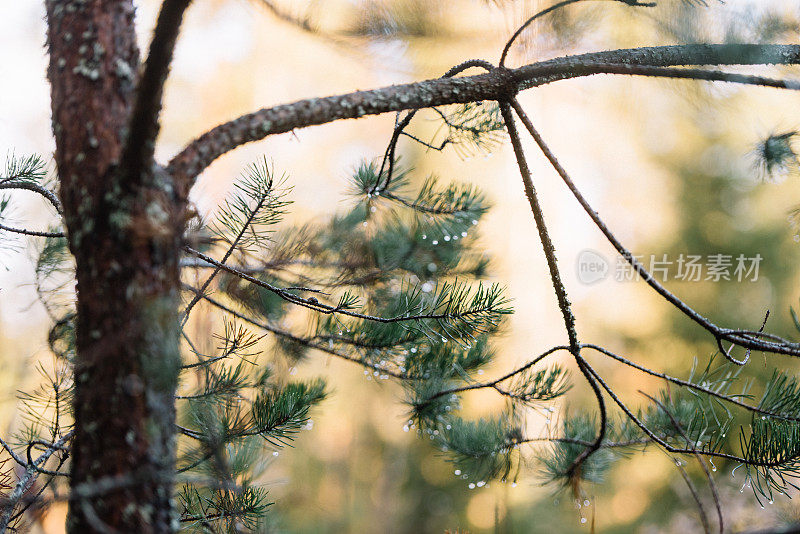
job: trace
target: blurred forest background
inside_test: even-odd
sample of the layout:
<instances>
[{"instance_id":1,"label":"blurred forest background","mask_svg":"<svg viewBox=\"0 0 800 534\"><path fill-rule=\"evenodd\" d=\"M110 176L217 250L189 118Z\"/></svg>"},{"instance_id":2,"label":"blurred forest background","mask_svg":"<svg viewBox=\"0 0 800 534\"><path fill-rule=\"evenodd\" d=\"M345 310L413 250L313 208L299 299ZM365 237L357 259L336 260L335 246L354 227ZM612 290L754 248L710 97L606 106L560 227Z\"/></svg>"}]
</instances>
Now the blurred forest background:
<instances>
[{"instance_id":1,"label":"blurred forest background","mask_svg":"<svg viewBox=\"0 0 800 534\"><path fill-rule=\"evenodd\" d=\"M594 206L636 255L725 254L763 257L758 281L670 282L667 286L717 323L757 329L767 308L772 310L771 331L791 337L794 330L788 308L800 299L798 230L790 214L800 202L796 171L768 178L754 165L753 148L767 135L800 128L798 95L771 89L605 76L562 82L523 93L519 98ZM515 485L494 483L472 490L425 440L403 429L405 417L396 385L366 380L362 369L314 353L297 367L276 361L276 368L288 374L328 377L334 393L313 414L313 426L273 460L264 483L270 488L275 531L299 533L358 532L415 533L462 529L471 532L589 532L579 519L587 516L599 532L690 532L699 528L691 497L670 457L654 448L618 463L604 484L587 487L593 504L578 511L568 495L539 484L534 461ZM166 98L159 157L165 161L193 135L240 114L273 104L435 77L469 57L496 60L505 40L526 17L552 2L541 0L276 0L271 7L256 0L202 0L193 4L182 32ZM639 362L678 376L687 376L696 357L703 364L715 351L713 343L641 283L614 281L615 255L540 157L531 161L583 337L630 354ZM472 183L484 191L494 206L479 228L485 250L493 259L489 278L507 285L515 307L492 370L499 375L565 338L525 197L507 144L474 153L434 152L409 142L401 145L403 161L420 172ZM658 8L634 10L613 2L591 2L566 9L529 30L511 60L516 65L562 55L612 48L699 41L798 43L800 8L794 0L729 0L724 4L663 0ZM242 168L263 153L289 175L293 203L285 225L320 220L348 206L347 177L362 159L381 155L389 139L394 118L386 116L327 125L273 138L225 156L203 175L193 197L200 213L212 212ZM6 2L0 17L0 62L5 76L0 91L0 151L52 154L42 3ZM35 365L52 361L45 342L49 319L34 294L32 242L12 242L4 233L0 256L0 424L5 433L20 424L15 391L36 384ZM732 466L718 465L717 477L728 522L735 531L800 519L800 511L786 499L764 510L730 473ZM613 275L594 285L582 285L576 275L576 258L588 248L608 259ZM598 358L598 367L627 399L637 399L636 389L661 385ZM159 3L141 0L137 16L142 43L148 41ZM479 393L465 399L467 413L477 416L497 410L501 400ZM15 215L25 222L47 216L36 201L22 196ZM222 326L221 316L211 310L193 316L192 329L212 331ZM592 406L586 385L580 384L567 396L571 411ZM527 424L531 435L558 421L558 413L532 414ZM47 532L63 532L64 509L56 505L44 522ZM416 136L430 136L437 125L423 119L411 125ZM786 367L795 365L787 358L773 363Z\"/></svg>"}]
</instances>

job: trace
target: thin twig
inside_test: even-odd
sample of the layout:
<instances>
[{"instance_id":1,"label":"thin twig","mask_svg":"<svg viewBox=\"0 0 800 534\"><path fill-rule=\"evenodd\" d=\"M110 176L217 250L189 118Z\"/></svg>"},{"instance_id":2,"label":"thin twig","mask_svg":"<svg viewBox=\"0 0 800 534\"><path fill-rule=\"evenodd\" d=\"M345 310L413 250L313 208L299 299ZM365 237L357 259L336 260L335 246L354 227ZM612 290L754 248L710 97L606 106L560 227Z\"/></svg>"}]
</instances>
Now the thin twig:
<instances>
[{"instance_id":1,"label":"thin twig","mask_svg":"<svg viewBox=\"0 0 800 534\"><path fill-rule=\"evenodd\" d=\"M705 533L710 534L711 531L709 522L705 508L695 487L694 484L683 466L679 460L675 460L675 464L688 488L697 506L702 526Z\"/></svg>"},{"instance_id":2,"label":"thin twig","mask_svg":"<svg viewBox=\"0 0 800 534\"><path fill-rule=\"evenodd\" d=\"M722 394L700 385L649 369L619 355L601 346L593 344L583 344L582 347L591 349L647 374L661 378L668 381L709 395L752 412L771 417L791 421L800 422L800 417L782 414L763 409L743 402L732 396Z\"/></svg>"},{"instance_id":3,"label":"thin twig","mask_svg":"<svg viewBox=\"0 0 800 534\"><path fill-rule=\"evenodd\" d=\"M288 302L325 314L338 314L379 323L390 323L425 320L445 320L450 319L461 320L487 313L496 313L492 306L487 306L456 313L430 313L413 315L403 314L392 317L385 317L366 314L351 311L338 306L333 306L322 303L315 298L304 298L288 292L286 289L280 288L251 276L216 260L188 246L184 246L184 250L207 262L260 287L269 290Z\"/></svg>"},{"instance_id":4,"label":"thin twig","mask_svg":"<svg viewBox=\"0 0 800 534\"><path fill-rule=\"evenodd\" d=\"M306 338L297 336L288 331L279 328L264 322L258 321L239 312L227 306L215 299L207 295L203 295L202 298L214 306L227 313L252 325L280 336L294 343L310 348L318 350L337 357L357 364L370 369L384 375L403 380L418 380L422 378L407 374L394 372L381 366L334 349L325 344L315 342ZM197 291L197 289L190 286L184 285L184 287L192 291Z\"/></svg>"},{"instance_id":5,"label":"thin twig","mask_svg":"<svg viewBox=\"0 0 800 534\"><path fill-rule=\"evenodd\" d=\"M592 376L588 371L587 364L580 353L580 345L575 326L575 318L557 266L557 260L554 246L550 237L545 223L543 214L527 163L519 134L516 128L510 105L502 100L499 104L506 128L509 134L524 186L525 192L534 217L541 244L547 261L552 283L562 315L569 341L570 350L579 368L595 394L600 414L600 427L596 438L593 444L585 449L574 461L568 470L570 476L577 472L582 464L588 457L599 449L607 431L607 417L605 404L602 393Z\"/></svg>"},{"instance_id":6,"label":"thin twig","mask_svg":"<svg viewBox=\"0 0 800 534\"><path fill-rule=\"evenodd\" d=\"M4 504L5 508L0 519L0 532L5 532L12 517L16 506L39 475L39 467L45 463L53 454L61 450L61 447L73 437L75 431L71 431L60 439L50 448L46 450L35 460L29 464L24 464L26 468L24 472L20 477L12 492L6 498ZM16 457L14 461L18 461Z\"/></svg>"},{"instance_id":7,"label":"thin twig","mask_svg":"<svg viewBox=\"0 0 800 534\"><path fill-rule=\"evenodd\" d=\"M568 174L543 139L519 103L514 99L510 103L521 120L549 162L598 228L617 251L656 292L687 316L712 334L720 345L723 339L746 349L800 356L800 345L795 343L778 343L767 341L761 341L733 330L721 328L696 311L658 282L620 241L616 237L580 192ZM721 350L728 360L738 365L743 365L746 361L737 360L731 356L730 351Z\"/></svg>"},{"instance_id":8,"label":"thin twig","mask_svg":"<svg viewBox=\"0 0 800 534\"><path fill-rule=\"evenodd\" d=\"M525 438L513 441L516 444L526 444L540 442L556 442L579 445L586 447L592 446L593 441L583 440L575 438L557 437L539 437L537 438ZM635 439L619 442L603 442L600 448L621 448L632 447L638 445L647 445L653 441L649 439Z\"/></svg>"},{"instance_id":9,"label":"thin twig","mask_svg":"<svg viewBox=\"0 0 800 534\"><path fill-rule=\"evenodd\" d=\"M571 4L574 4L585 0L564 0L540 11L527 19L515 32L507 42L503 49L499 63L499 67L504 67L506 58L514 41L517 39L528 26L541 17ZM609 0L612 1L621 2L631 6L648 7L654 7L656 4L652 2L643 3L636 0Z\"/></svg>"},{"instance_id":10,"label":"thin twig","mask_svg":"<svg viewBox=\"0 0 800 534\"><path fill-rule=\"evenodd\" d=\"M396 149L400 135L405 133L404 130L408 126L418 110L415 109L408 112L403 119L399 121L394 130L383 159L378 174L378 179L370 191L371 194L375 194L378 190L380 184L380 180L386 169L386 177L380 190L384 190L388 188L392 180L396 159ZM491 72L494 68L492 64L484 60L476 59L472 59L461 63L448 70L441 78L450 78L470 68L482 68L487 71Z\"/></svg>"},{"instance_id":11,"label":"thin twig","mask_svg":"<svg viewBox=\"0 0 800 534\"><path fill-rule=\"evenodd\" d=\"M10 445L1 438L0 439L0 446L7 452L8 452L12 459L23 468L28 468L28 462L17 454Z\"/></svg>"},{"instance_id":12,"label":"thin twig","mask_svg":"<svg viewBox=\"0 0 800 534\"><path fill-rule=\"evenodd\" d=\"M588 370L629 419L637 426L651 439L667 451L667 452L681 454L693 454L698 453L704 455L702 456L721 458L756 467L765 467L769 468L779 466L797 457L785 458L776 461L766 462L753 461L742 457L727 453L718 452L711 450L702 450L674 447L664 440L660 438L650 429L627 407L602 378L598 373L587 364Z\"/></svg>"},{"instance_id":13,"label":"thin twig","mask_svg":"<svg viewBox=\"0 0 800 534\"><path fill-rule=\"evenodd\" d=\"M10 227L0 223L0 231L6 231L23 235L37 237L54 238L58 238L66 236L61 232L53 232L39 231L29 230L21 228Z\"/></svg>"},{"instance_id":14,"label":"thin twig","mask_svg":"<svg viewBox=\"0 0 800 534\"><path fill-rule=\"evenodd\" d=\"M267 201L271 193L272 183L270 178L270 183L256 205L251 211L234 239L229 245L220 263L224 265L236 249L237 246L248 230L261 209ZM193 308L199 301L213 280L220 271L221 266L215 266L213 271L206 279L182 313L183 317L181 326L185 325L189 318L190 313Z\"/></svg>"},{"instance_id":15,"label":"thin twig","mask_svg":"<svg viewBox=\"0 0 800 534\"><path fill-rule=\"evenodd\" d=\"M714 500L717 513L719 530L720 534L724 533L724 519L719 498L714 481L702 456L695 450L694 455L702 469L709 483ZM690 441L682 427L669 410L659 401L655 398L639 389L639 393L645 396L658 406L668 417L677 431L684 439L688 446ZM699 506L702 520L707 532L710 532L706 515L701 503L688 477L689 476L683 476L689 486ZM683 473L682 466L678 464L678 466Z\"/></svg>"},{"instance_id":16,"label":"thin twig","mask_svg":"<svg viewBox=\"0 0 800 534\"><path fill-rule=\"evenodd\" d=\"M481 389L493 388L504 395L513 397L515 395L497 388L500 383L526 371L550 355L558 351L563 350L569 351L570 347L561 345L554 347L542 353L523 366L512 371L494 380L488 382L478 383L443 390L429 397L414 407L418 409L425 407L433 401L443 396Z\"/></svg>"}]
</instances>

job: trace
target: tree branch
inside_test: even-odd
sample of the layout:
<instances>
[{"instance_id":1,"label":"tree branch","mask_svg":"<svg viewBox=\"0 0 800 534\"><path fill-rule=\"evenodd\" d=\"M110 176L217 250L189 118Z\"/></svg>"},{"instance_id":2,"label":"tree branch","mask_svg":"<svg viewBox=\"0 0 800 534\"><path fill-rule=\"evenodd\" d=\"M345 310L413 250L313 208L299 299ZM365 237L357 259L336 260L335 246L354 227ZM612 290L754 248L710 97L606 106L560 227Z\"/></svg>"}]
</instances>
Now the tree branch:
<instances>
[{"instance_id":1,"label":"tree branch","mask_svg":"<svg viewBox=\"0 0 800 534\"><path fill-rule=\"evenodd\" d=\"M514 42L523 32L528 26L541 17L569 5L583 1L585 0L564 0L540 11L527 19L514 33L507 42L503 49L499 62L499 66L505 66L505 62L508 54ZM610 0L624 3L630 6L645 7L655 7L655 2L651 2L643 3L636 0Z\"/></svg>"},{"instance_id":2,"label":"tree branch","mask_svg":"<svg viewBox=\"0 0 800 534\"><path fill-rule=\"evenodd\" d=\"M74 431L70 432L54 443L52 447L46 450L33 462L24 464L27 468L11 493L5 500L3 513L0 519L0 532L5 532L13 513L17 503L22 499L28 489L38 476L40 471L39 466L44 464L55 452L62 450L63 445L73 437Z\"/></svg>"},{"instance_id":3,"label":"tree branch","mask_svg":"<svg viewBox=\"0 0 800 534\"><path fill-rule=\"evenodd\" d=\"M270 179L270 187L267 188L266 193L262 194L255 207L253 207L242 225L240 230L228 247L220 263L223 264L229 259L248 230L259 212L268 200L271 190L272 181ZM188 320L192 309L199 301L213 280L221 269L218 265L206 279L182 313L183 316L181 326L184 326Z\"/></svg>"},{"instance_id":4,"label":"tree branch","mask_svg":"<svg viewBox=\"0 0 800 534\"><path fill-rule=\"evenodd\" d=\"M692 68L683 68L604 63L582 65L581 71L586 75L599 74L611 74L695 80L708 81L719 81L738 84L751 85L793 90L800 90L800 80L785 80L753 75Z\"/></svg>"},{"instance_id":5,"label":"tree branch","mask_svg":"<svg viewBox=\"0 0 800 534\"><path fill-rule=\"evenodd\" d=\"M22 228L17 228L4 225L0 223L0 231L5 231L24 235L28 236L39 237L47 237L54 238L65 237L65 234L61 232L53 232L39 231L29 230Z\"/></svg>"},{"instance_id":6,"label":"tree branch","mask_svg":"<svg viewBox=\"0 0 800 534\"><path fill-rule=\"evenodd\" d=\"M592 344L583 344L582 347L591 349L631 367L650 375L661 378L667 381L708 395L732 404L749 411L765 416L789 421L800 422L800 417L795 417L774 412L750 405L737 399L733 396L725 395L703 386L652 370L637 364L603 347Z\"/></svg>"},{"instance_id":7,"label":"tree branch","mask_svg":"<svg viewBox=\"0 0 800 534\"><path fill-rule=\"evenodd\" d=\"M378 174L378 179L370 192L374 194L378 189L380 185L380 178L383 177L387 164L388 164L385 181L382 188L387 189L393 177L393 172L396 159L395 155L397 145L400 135L405 133L404 129L409 125L417 110L412 110L396 124L393 134L383 158ZM495 68L492 64L483 60L473 59L464 62L448 70L441 78L451 78L470 68L478 67L490 72Z\"/></svg>"},{"instance_id":8,"label":"tree branch","mask_svg":"<svg viewBox=\"0 0 800 534\"><path fill-rule=\"evenodd\" d=\"M500 383L524 372L555 352L563 350L569 351L570 347L563 345L550 348L523 366L513 370L506 374L494 380L487 382L470 384L465 386L456 387L440 391L414 407L418 410L426 406L431 402L443 396L470 391L489 388L493 388L504 395L513 397L515 396L497 387Z\"/></svg>"},{"instance_id":9,"label":"tree branch","mask_svg":"<svg viewBox=\"0 0 800 534\"><path fill-rule=\"evenodd\" d=\"M466 320L474 316L495 313L500 314L508 312L499 311L491 304L474 309L470 309L448 313L425 313L415 314L405 313L390 317L378 316L354 312L339 306L332 306L318 301L316 297L304 298L290 292L290 288L280 288L256 278L220 262L188 246L184 246L184 250L222 270L234 275L246 281L270 291L286 301L314 311L326 314L337 314L378 323L391 323L427 320Z\"/></svg>"},{"instance_id":10,"label":"tree branch","mask_svg":"<svg viewBox=\"0 0 800 534\"><path fill-rule=\"evenodd\" d=\"M15 181L5 181L0 182L0 190L8 189L11 190L27 190L38 194L45 198L55 209L59 215L63 217L64 214L62 205L55 193L35 183Z\"/></svg>"},{"instance_id":11,"label":"tree branch","mask_svg":"<svg viewBox=\"0 0 800 534\"><path fill-rule=\"evenodd\" d=\"M660 438L639 419L621 400L612 389L592 367L587 365L587 369L630 420L646 434L651 440L659 445L668 452L678 454L700 454L707 457L713 457L731 460L743 464L758 467L776 467L791 461L795 458L784 458L774 461L753 461L733 454L718 452L711 450L699 450L695 448L684 448L674 447L664 440Z\"/></svg>"},{"instance_id":12,"label":"tree branch","mask_svg":"<svg viewBox=\"0 0 800 534\"><path fill-rule=\"evenodd\" d=\"M156 139L160 129L159 114L162 106L163 92L183 16L192 0L165 0L161 7L145 66L136 90L136 98L130 119L128 135L122 157L122 169L128 178L135 178L141 175L153 162Z\"/></svg>"},{"instance_id":13,"label":"tree branch","mask_svg":"<svg viewBox=\"0 0 800 534\"><path fill-rule=\"evenodd\" d=\"M259 110L218 126L191 142L171 160L167 168L185 193L199 174L221 155L244 144L263 139L267 136L344 119L458 103L500 99L522 90L566 79L598 74L595 64L645 66L796 64L800 63L800 45L694 44L617 50L562 57L529 65L516 69L496 69L490 73L464 77L437 79L323 98L315 98Z\"/></svg>"}]
</instances>

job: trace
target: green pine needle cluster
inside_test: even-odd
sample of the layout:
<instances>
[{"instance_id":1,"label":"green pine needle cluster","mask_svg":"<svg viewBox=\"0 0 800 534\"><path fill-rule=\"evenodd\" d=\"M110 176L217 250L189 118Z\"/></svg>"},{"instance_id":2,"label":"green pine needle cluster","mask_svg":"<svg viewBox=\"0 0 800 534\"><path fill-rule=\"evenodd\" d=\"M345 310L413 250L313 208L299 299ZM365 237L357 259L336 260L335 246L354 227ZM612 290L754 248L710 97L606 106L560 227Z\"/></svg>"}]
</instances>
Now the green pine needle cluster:
<instances>
[{"instance_id":1,"label":"green pine needle cluster","mask_svg":"<svg viewBox=\"0 0 800 534\"><path fill-rule=\"evenodd\" d=\"M275 178L271 164L265 158L249 166L235 184L235 191L225 202L216 215L216 220L210 225L210 229L217 238L235 248L238 253L251 252L268 238L270 228L279 222L285 213L285 209L290 203L283 199L290 191L283 186L286 177Z\"/></svg>"},{"instance_id":2,"label":"green pine needle cluster","mask_svg":"<svg viewBox=\"0 0 800 534\"><path fill-rule=\"evenodd\" d=\"M745 463L748 486L752 485L753 491L759 501L761 496L773 502L776 494L785 494L791 489L800 489L793 481L800 478L800 424L795 421L789 421L760 416L754 416L750 426L749 437L743 428L740 438L740 445L747 463Z\"/></svg>"},{"instance_id":3,"label":"green pine needle cluster","mask_svg":"<svg viewBox=\"0 0 800 534\"><path fill-rule=\"evenodd\" d=\"M547 368L536 370L531 368L516 376L509 389L514 401L524 405L533 406L553 401L567 393L571 388L568 371L560 365L556 364Z\"/></svg>"},{"instance_id":4,"label":"green pine needle cluster","mask_svg":"<svg viewBox=\"0 0 800 534\"><path fill-rule=\"evenodd\" d=\"M576 489L576 480L594 483L601 483L618 455L616 450L609 448L602 448L581 464L579 472L575 474L570 473L577 459L585 450L588 444L595 440L599 426L595 416L585 413L579 413L574 415L566 414L561 426L562 441L555 441L540 450L537 457L540 467L541 476L545 481L564 488Z\"/></svg>"},{"instance_id":5,"label":"green pine needle cluster","mask_svg":"<svg viewBox=\"0 0 800 534\"><path fill-rule=\"evenodd\" d=\"M18 157L12 154L6 158L6 163L3 175L0 176L0 184L11 182L19 182L40 183L44 181L47 175L47 165L44 159L40 156L36 154Z\"/></svg>"},{"instance_id":6,"label":"green pine needle cluster","mask_svg":"<svg viewBox=\"0 0 800 534\"><path fill-rule=\"evenodd\" d=\"M774 177L797 169L798 163L798 156L793 144L794 139L797 135L797 131L788 131L788 132L772 134L759 143L755 150L757 165L764 177Z\"/></svg>"},{"instance_id":7,"label":"green pine needle cluster","mask_svg":"<svg viewBox=\"0 0 800 534\"><path fill-rule=\"evenodd\" d=\"M515 453L515 445L512 438L517 431L507 416L500 417L470 421L455 417L451 418L448 423L430 431L429 435L433 437L442 450L446 452L448 460L452 462L461 477L471 481L472 487L481 487L491 480L507 480L512 474L517 464L518 457Z\"/></svg>"},{"instance_id":8,"label":"green pine needle cluster","mask_svg":"<svg viewBox=\"0 0 800 534\"><path fill-rule=\"evenodd\" d=\"M505 128L499 106L496 102L474 102L450 106L444 111L436 109L448 131L446 140L448 144L453 144L462 156L470 155L477 151L487 152L502 142Z\"/></svg>"}]
</instances>

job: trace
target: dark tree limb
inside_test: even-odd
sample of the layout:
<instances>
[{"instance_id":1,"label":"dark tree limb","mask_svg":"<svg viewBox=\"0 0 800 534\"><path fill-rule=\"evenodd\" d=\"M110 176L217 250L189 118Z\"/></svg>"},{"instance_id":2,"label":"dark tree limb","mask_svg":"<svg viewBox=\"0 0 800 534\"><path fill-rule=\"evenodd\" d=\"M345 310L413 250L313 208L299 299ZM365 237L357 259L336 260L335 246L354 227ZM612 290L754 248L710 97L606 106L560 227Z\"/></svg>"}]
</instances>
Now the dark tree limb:
<instances>
[{"instance_id":1,"label":"dark tree limb","mask_svg":"<svg viewBox=\"0 0 800 534\"><path fill-rule=\"evenodd\" d=\"M191 142L171 160L167 168L185 193L199 174L221 155L244 144L296 129L345 119L459 103L501 99L520 90L543 85L561 80L603 73L595 64L661 67L684 65L735 65L800 64L800 45L730 45L696 44L616 50L563 57L512 69L496 69L490 73L463 77L443 78L323 98L314 98L256 111L220 125Z\"/></svg>"},{"instance_id":2,"label":"dark tree limb","mask_svg":"<svg viewBox=\"0 0 800 534\"><path fill-rule=\"evenodd\" d=\"M17 228L5 225L0 223L0 231L5 231L18 234L29 236L38 237L42 237L57 238L66 236L61 232L35 231L22 228Z\"/></svg>"},{"instance_id":3,"label":"dark tree limb","mask_svg":"<svg viewBox=\"0 0 800 534\"><path fill-rule=\"evenodd\" d=\"M162 105L164 87L169 71L178 34L185 10L189 7L191 0L165 0L161 7L144 69L136 89L136 96L132 113L130 118L121 167L129 179L139 177L145 172L150 173L154 155L155 144L160 128L159 116Z\"/></svg>"}]
</instances>

